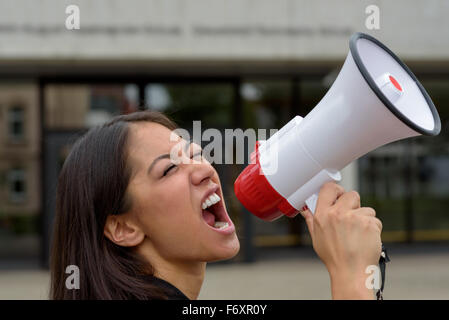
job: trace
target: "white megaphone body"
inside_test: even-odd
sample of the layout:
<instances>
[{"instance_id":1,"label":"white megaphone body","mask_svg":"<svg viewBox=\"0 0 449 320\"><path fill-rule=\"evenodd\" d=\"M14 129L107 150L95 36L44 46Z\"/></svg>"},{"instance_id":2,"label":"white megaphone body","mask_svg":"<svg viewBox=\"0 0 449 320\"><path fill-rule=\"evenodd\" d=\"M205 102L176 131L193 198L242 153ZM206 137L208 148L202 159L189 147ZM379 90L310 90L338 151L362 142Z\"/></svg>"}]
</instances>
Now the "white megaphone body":
<instances>
[{"instance_id":1,"label":"white megaphone body","mask_svg":"<svg viewBox=\"0 0 449 320\"><path fill-rule=\"evenodd\" d=\"M314 109L304 119L298 115L267 140L256 143L256 149L251 156L251 163L244 169L235 182L235 194L242 204L252 213L262 219L271 221L283 215L293 217L306 206L314 213L319 190L326 181L337 181L341 179L340 170L356 159L378 147L394 141L423 134L433 136L440 132L441 124L438 113L428 94L407 66L392 52L377 40L367 34L357 33L350 38L350 50L341 71L330 89Z\"/></svg>"}]
</instances>

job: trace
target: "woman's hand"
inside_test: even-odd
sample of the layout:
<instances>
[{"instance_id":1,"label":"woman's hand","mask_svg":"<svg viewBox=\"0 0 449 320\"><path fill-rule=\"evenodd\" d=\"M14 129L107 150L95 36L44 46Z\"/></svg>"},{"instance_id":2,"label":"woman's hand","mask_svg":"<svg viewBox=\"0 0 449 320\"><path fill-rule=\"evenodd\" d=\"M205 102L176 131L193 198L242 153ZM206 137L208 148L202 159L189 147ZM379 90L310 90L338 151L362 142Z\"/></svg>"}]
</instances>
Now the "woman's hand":
<instances>
[{"instance_id":1,"label":"woman's hand","mask_svg":"<svg viewBox=\"0 0 449 320\"><path fill-rule=\"evenodd\" d=\"M369 275L364 272L369 265L378 265L381 249L381 238L382 222L376 218L374 208L360 208L360 196L356 191L345 192L343 188L335 183L331 182L326 184L320 189L315 215L308 210L301 212L308 226L314 249L327 268L331 279L332 295L333 299L374 299L373 291L367 288L365 283Z\"/></svg>"}]
</instances>

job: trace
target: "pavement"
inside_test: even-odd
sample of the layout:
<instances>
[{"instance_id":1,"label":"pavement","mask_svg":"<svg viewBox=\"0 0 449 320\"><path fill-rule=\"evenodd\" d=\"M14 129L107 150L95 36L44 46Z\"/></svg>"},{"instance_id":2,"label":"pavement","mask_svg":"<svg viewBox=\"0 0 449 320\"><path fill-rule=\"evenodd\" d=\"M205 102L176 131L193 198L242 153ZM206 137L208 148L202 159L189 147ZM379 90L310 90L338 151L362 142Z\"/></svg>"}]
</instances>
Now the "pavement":
<instances>
[{"instance_id":1,"label":"pavement","mask_svg":"<svg viewBox=\"0 0 449 320\"><path fill-rule=\"evenodd\" d=\"M213 263L208 265L204 283L200 294L199 299L217 299L221 300L234 299L296 299L300 300L317 299L331 299L330 293L329 276L324 266L309 247L285 250L275 248L259 250L256 256L256 262L248 263L243 262ZM387 277L384 299L449 299L449 244L423 244L421 245L387 245L391 261L387 266ZM0 262L0 299L47 299L48 295L49 274L47 270L42 270L32 265L28 267L19 264Z\"/></svg>"}]
</instances>

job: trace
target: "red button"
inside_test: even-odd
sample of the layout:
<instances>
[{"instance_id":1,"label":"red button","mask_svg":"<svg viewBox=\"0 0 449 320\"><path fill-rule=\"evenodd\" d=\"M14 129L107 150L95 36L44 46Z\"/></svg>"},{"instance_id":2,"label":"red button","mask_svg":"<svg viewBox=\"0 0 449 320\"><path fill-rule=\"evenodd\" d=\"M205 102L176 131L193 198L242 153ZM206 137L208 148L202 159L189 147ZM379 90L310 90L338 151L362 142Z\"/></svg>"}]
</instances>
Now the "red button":
<instances>
[{"instance_id":1,"label":"red button","mask_svg":"<svg viewBox=\"0 0 449 320\"><path fill-rule=\"evenodd\" d=\"M391 82L396 88L397 89L402 92L402 88L398 82L394 77L390 75L389 78Z\"/></svg>"}]
</instances>

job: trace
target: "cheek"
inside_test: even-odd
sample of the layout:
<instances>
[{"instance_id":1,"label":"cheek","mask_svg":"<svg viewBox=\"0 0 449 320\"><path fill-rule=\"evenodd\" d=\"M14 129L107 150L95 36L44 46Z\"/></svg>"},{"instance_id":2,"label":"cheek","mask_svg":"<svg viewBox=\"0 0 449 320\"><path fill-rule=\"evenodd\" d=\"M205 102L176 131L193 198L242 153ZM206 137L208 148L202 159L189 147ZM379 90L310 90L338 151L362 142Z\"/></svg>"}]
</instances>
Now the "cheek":
<instances>
[{"instance_id":1,"label":"cheek","mask_svg":"<svg viewBox=\"0 0 449 320\"><path fill-rule=\"evenodd\" d=\"M192 205L192 201L190 195L190 189L188 184L184 180L186 179L172 179L164 185L164 188L157 189L152 192L151 199L152 206L154 209L153 211L158 214L158 221L169 226L175 227L179 225L187 223L193 210Z\"/></svg>"},{"instance_id":2,"label":"cheek","mask_svg":"<svg viewBox=\"0 0 449 320\"><path fill-rule=\"evenodd\" d=\"M140 200L139 220L146 235L150 238L154 245L159 251L167 253L185 252L187 245L191 250L192 242L196 241L201 222L199 214L195 210L191 199L189 185L180 179L173 179L164 186L170 186L170 188L152 188L151 195L141 195Z\"/></svg>"}]
</instances>

